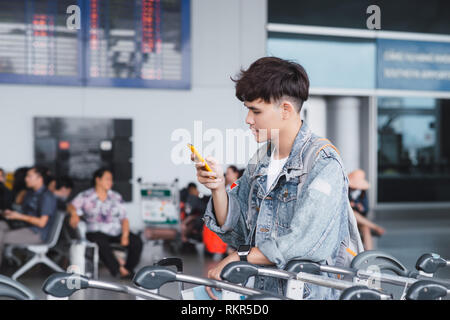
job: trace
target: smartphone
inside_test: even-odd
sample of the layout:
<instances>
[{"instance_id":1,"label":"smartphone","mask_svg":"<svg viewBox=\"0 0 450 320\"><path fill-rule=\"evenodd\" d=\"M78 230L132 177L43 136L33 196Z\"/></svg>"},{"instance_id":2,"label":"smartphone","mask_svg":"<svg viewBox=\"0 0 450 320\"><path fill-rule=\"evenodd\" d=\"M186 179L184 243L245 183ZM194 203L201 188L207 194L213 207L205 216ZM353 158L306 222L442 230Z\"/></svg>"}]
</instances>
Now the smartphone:
<instances>
[{"instance_id":1,"label":"smartphone","mask_svg":"<svg viewBox=\"0 0 450 320\"><path fill-rule=\"evenodd\" d=\"M188 146L193 154L199 159L199 161L203 163L206 170L210 172L213 172L207 163L204 159L198 152L195 147L191 144L188 144ZM215 177L210 177L211 179L215 179Z\"/></svg>"}]
</instances>

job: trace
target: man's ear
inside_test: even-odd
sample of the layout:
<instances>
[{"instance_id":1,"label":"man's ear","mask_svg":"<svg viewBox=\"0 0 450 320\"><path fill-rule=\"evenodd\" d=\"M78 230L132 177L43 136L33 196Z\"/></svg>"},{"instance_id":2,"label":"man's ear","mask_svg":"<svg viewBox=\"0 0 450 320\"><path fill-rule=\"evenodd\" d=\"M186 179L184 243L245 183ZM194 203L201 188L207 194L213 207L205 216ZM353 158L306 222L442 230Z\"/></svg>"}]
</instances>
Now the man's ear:
<instances>
[{"instance_id":1,"label":"man's ear","mask_svg":"<svg viewBox=\"0 0 450 320\"><path fill-rule=\"evenodd\" d=\"M281 113L282 111L282 119L285 120L289 119L295 111L295 109L293 105L289 102L288 101L284 101L282 105L280 107L282 108Z\"/></svg>"}]
</instances>

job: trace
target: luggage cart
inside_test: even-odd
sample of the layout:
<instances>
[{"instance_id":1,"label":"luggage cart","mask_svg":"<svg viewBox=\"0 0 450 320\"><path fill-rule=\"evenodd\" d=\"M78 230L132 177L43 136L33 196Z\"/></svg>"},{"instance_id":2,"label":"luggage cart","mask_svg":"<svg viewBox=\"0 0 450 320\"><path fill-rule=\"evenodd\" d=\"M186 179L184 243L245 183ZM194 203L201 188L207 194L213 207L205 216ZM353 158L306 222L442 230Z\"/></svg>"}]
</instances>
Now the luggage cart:
<instances>
[{"instance_id":1,"label":"luggage cart","mask_svg":"<svg viewBox=\"0 0 450 320\"><path fill-rule=\"evenodd\" d=\"M246 262L236 261L238 262L232 262L225 266L221 273L221 278L231 283L238 284L245 284L250 277L259 276L272 277L287 281L287 286L286 297L290 299L299 300L303 300L304 296L304 283L308 283L335 289L340 290L344 290L352 287L356 284L348 281L335 279L321 275L318 273L308 269L297 272L282 270L274 268L257 266Z\"/></svg>"},{"instance_id":2,"label":"luggage cart","mask_svg":"<svg viewBox=\"0 0 450 320\"><path fill-rule=\"evenodd\" d=\"M162 253L163 243L168 240L176 254L181 246L181 228L180 205L178 182L177 178L171 183L157 183L143 182L140 177L138 180L140 191L141 200L140 202L141 214L145 227L144 235L146 240L150 242L154 246L158 247ZM163 256L156 256L154 260L159 260Z\"/></svg>"},{"instance_id":3,"label":"luggage cart","mask_svg":"<svg viewBox=\"0 0 450 320\"><path fill-rule=\"evenodd\" d=\"M164 266L147 266L139 270L134 277L133 281L136 286L148 290L159 290L164 284L177 281L180 282L194 284L200 286L208 286L214 288L222 289L222 300L240 300L245 296L257 299L291 300L290 299L276 294L272 294L261 290L246 287L228 282L215 280L207 278L188 275L178 272L176 272ZM192 294L181 293L183 300L191 300L195 298Z\"/></svg>"},{"instance_id":4,"label":"luggage cart","mask_svg":"<svg viewBox=\"0 0 450 320\"><path fill-rule=\"evenodd\" d=\"M430 278L420 275L418 272L410 271L394 257L386 253L379 251L365 251L356 256L352 262L350 268L339 267L326 265L311 261L305 260L293 260L289 262L284 270L258 266L243 262L233 262L227 265L222 271L221 278L234 283L245 283L249 277L256 276L266 276L280 278L288 281L286 295L291 298L296 299L302 299L304 282L332 288L340 290L345 290L355 286L361 286L376 290L382 294L386 294L381 288L381 283L391 284L404 287L404 291L402 295L401 299L405 298L408 288L420 280L427 280ZM448 288L450 287L450 281L443 279L439 279L433 278L434 282ZM343 276L342 278L336 279L321 275L322 272ZM394 275L385 273L385 271L390 271L395 273ZM370 270L369 266L375 266L374 270ZM380 297L388 299L388 295Z\"/></svg>"},{"instance_id":5,"label":"luggage cart","mask_svg":"<svg viewBox=\"0 0 450 320\"><path fill-rule=\"evenodd\" d=\"M136 297L136 300L173 300L173 299L162 295L157 291L144 290L133 287L120 284L102 281L99 281L78 273L57 273L52 275L45 281L42 289L47 295L47 300L68 300L72 294L79 290L90 288L95 289L99 289L132 295ZM180 258L170 257L156 262L155 265L164 266L173 266L179 271L183 271L183 263ZM184 288L180 283L180 291Z\"/></svg>"},{"instance_id":6,"label":"luggage cart","mask_svg":"<svg viewBox=\"0 0 450 320\"><path fill-rule=\"evenodd\" d=\"M172 300L171 298L163 296L150 292L133 287L115 283L90 279L87 277L79 274L71 273L54 273L45 281L42 289L47 296L47 300L68 300L70 296L79 290L91 288L129 294L141 299L162 300Z\"/></svg>"}]
</instances>

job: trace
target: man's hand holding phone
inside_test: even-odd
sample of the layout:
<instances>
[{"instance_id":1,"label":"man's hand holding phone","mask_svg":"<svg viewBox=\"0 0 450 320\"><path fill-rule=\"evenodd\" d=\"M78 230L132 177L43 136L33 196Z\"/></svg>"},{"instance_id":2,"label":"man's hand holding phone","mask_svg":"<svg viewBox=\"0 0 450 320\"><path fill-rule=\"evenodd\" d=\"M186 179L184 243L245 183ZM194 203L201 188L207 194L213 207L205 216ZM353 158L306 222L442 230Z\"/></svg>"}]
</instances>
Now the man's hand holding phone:
<instances>
[{"instance_id":1,"label":"man's hand holding phone","mask_svg":"<svg viewBox=\"0 0 450 320\"><path fill-rule=\"evenodd\" d=\"M199 159L193 152L191 155L191 160L195 162L195 166L197 171L197 178L198 182L202 184L207 188L211 190L216 190L221 188L225 188L225 182L223 170L221 166L217 161L217 160L212 157L207 157L204 161L200 161L204 159ZM211 171L206 170L205 162L207 163Z\"/></svg>"}]
</instances>

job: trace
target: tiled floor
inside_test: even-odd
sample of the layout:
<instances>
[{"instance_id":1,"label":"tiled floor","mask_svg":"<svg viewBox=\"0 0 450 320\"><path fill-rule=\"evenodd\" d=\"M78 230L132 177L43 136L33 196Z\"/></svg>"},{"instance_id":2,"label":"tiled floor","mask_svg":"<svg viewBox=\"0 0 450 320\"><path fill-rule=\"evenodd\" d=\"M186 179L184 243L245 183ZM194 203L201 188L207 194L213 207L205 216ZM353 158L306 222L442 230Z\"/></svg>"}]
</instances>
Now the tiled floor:
<instances>
[{"instance_id":1,"label":"tiled floor","mask_svg":"<svg viewBox=\"0 0 450 320\"><path fill-rule=\"evenodd\" d=\"M377 240L377 249L390 253L411 270L415 270L415 265L418 258L425 253L436 253L450 261L450 210L444 210L412 211L408 212L402 211L396 211L377 213L377 218L375 221L386 229L385 235ZM450 266L437 272L436 277L450 279ZM401 295L402 291L398 287L386 286L386 288L396 296Z\"/></svg>"},{"instance_id":2,"label":"tiled floor","mask_svg":"<svg viewBox=\"0 0 450 320\"><path fill-rule=\"evenodd\" d=\"M376 221L386 229L386 235L376 240L377 249L387 252L393 255L409 268L414 269L416 260L422 253L435 252L450 260L450 209L449 211L405 212L395 211L378 213ZM22 283L30 288L41 299L45 299L45 295L41 289L43 282L52 272L46 266L38 266L19 279ZM182 254L184 265L184 273L199 276L205 276L208 269L215 264L211 257L205 257L203 262L195 252ZM87 289L74 294L70 299L134 299L134 297L124 294L113 293L101 290ZM153 261L170 254L148 244L144 248L144 253L139 267L153 264ZM178 284L169 284L162 287L161 294L174 298L178 298ZM105 268L101 266L100 273L100 280L118 282L129 285L131 281L124 281L113 279ZM450 279L450 267L439 271L436 276ZM390 286L382 286L398 297L401 293L401 288ZM1 270L4 275L11 275L14 270L5 267Z\"/></svg>"}]
</instances>

